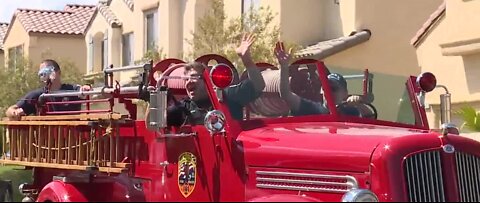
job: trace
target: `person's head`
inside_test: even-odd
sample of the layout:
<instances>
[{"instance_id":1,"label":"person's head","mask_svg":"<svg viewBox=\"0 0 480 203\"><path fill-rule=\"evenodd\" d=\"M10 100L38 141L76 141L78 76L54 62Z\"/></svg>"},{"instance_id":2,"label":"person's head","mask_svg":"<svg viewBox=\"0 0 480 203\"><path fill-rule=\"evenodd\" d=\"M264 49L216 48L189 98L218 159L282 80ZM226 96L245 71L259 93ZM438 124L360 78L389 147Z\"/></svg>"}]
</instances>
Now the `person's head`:
<instances>
[{"instance_id":1,"label":"person's head","mask_svg":"<svg viewBox=\"0 0 480 203\"><path fill-rule=\"evenodd\" d=\"M48 70L53 70L53 71L50 75L49 73L49 78L53 85L54 84L61 84L61 72L59 64L54 60L50 59L43 60L39 67L39 75L41 71L42 72L48 72Z\"/></svg>"},{"instance_id":2,"label":"person's head","mask_svg":"<svg viewBox=\"0 0 480 203\"><path fill-rule=\"evenodd\" d=\"M334 96L335 102L336 104L340 104L342 102L348 97L348 93L347 82L342 75L335 73L333 73L328 75L328 79L330 88L331 88L332 94Z\"/></svg>"},{"instance_id":3,"label":"person's head","mask_svg":"<svg viewBox=\"0 0 480 203\"><path fill-rule=\"evenodd\" d=\"M319 77L316 66L311 64L305 65L292 65L290 69L291 70L290 75L291 73L290 87L292 92L303 98L313 101L322 101L321 90L322 86L320 82Z\"/></svg>"},{"instance_id":4,"label":"person's head","mask_svg":"<svg viewBox=\"0 0 480 203\"><path fill-rule=\"evenodd\" d=\"M186 65L185 68L184 76L189 78L186 81L185 86L187 93L188 96L194 101L201 101L205 100L209 98L206 89L205 83L203 79L202 80L204 70L207 68L204 64L197 62L193 62Z\"/></svg>"}]
</instances>

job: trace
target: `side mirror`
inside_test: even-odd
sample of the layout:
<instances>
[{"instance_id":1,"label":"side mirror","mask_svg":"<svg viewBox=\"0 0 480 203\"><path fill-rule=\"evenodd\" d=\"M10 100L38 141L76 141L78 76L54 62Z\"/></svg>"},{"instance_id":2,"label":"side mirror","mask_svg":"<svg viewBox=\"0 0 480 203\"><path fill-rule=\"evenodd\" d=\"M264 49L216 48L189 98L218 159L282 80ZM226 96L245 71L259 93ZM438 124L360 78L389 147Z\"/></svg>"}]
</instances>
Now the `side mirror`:
<instances>
[{"instance_id":1,"label":"side mirror","mask_svg":"<svg viewBox=\"0 0 480 203\"><path fill-rule=\"evenodd\" d=\"M167 127L167 88L163 86L150 91L150 97L149 116L147 125L149 130L154 131L158 131L159 129Z\"/></svg>"},{"instance_id":2,"label":"side mirror","mask_svg":"<svg viewBox=\"0 0 480 203\"><path fill-rule=\"evenodd\" d=\"M225 125L226 121L225 116L221 111L215 110L207 113L204 120L204 126L209 130L212 135L217 133L221 133L225 132Z\"/></svg>"}]
</instances>

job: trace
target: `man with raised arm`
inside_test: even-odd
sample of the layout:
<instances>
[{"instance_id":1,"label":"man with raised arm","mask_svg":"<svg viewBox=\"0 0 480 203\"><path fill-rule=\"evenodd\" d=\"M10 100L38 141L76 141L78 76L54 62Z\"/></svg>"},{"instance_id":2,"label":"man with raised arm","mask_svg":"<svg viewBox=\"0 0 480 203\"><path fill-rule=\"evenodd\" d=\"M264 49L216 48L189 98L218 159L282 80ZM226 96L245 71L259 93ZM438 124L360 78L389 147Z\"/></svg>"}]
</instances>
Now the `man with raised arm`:
<instances>
[{"instance_id":1,"label":"man with raised arm","mask_svg":"<svg viewBox=\"0 0 480 203\"><path fill-rule=\"evenodd\" d=\"M285 100L289 106L293 116L311 115L320 114L328 114L329 112L326 103L317 102L306 99L299 96L291 91L290 87L289 76L289 72L291 56L291 49L286 53L284 45L282 42L277 42L275 49L275 54L280 65L281 78L280 81L280 94L281 98ZM343 102L351 102L353 103L362 101L362 97L358 95L348 95L347 83L345 79L341 75L336 73L328 74L328 81L334 97L335 103L337 105ZM355 115L359 112L350 113L349 111L348 115Z\"/></svg>"},{"instance_id":2,"label":"man with raised arm","mask_svg":"<svg viewBox=\"0 0 480 203\"><path fill-rule=\"evenodd\" d=\"M191 125L203 124L206 113L212 109L212 104L208 95L204 79L202 78L204 70L207 68L203 63L193 62L186 65L184 75L187 80L185 84L185 88L187 92L188 98L177 103L173 106L169 107L167 111L167 124L170 126L180 126L186 124L193 124ZM228 106L231 114L234 119L239 120L243 119L243 107L258 98L261 94L265 86L264 80L259 70L253 61L250 53L250 49L255 40L255 36L251 34L244 34L241 43L236 49L236 53L238 54L246 68L249 77L238 84L228 87L223 90L223 95ZM149 123L149 111L146 112L147 123Z\"/></svg>"}]
</instances>

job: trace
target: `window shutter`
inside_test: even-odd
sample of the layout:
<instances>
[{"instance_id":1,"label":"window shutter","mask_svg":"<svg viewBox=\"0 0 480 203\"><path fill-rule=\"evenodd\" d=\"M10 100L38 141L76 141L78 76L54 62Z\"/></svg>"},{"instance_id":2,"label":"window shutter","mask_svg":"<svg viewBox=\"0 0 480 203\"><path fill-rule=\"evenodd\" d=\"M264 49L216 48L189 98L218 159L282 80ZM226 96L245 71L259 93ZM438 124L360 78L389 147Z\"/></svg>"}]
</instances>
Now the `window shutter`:
<instances>
[{"instance_id":1,"label":"window shutter","mask_svg":"<svg viewBox=\"0 0 480 203\"><path fill-rule=\"evenodd\" d=\"M104 48L103 53L104 51L103 55L104 61L103 59L104 63L102 69L103 71L107 66L111 65L109 64L108 55L109 51L108 48L108 36L109 38L108 32L108 28L106 31L105 29L104 39L103 44L104 42Z\"/></svg>"},{"instance_id":2,"label":"window shutter","mask_svg":"<svg viewBox=\"0 0 480 203\"><path fill-rule=\"evenodd\" d=\"M153 27L154 31L154 46L157 50L155 51L158 51L159 47L159 18L158 11L155 11L154 14L154 23Z\"/></svg>"},{"instance_id":3,"label":"window shutter","mask_svg":"<svg viewBox=\"0 0 480 203\"><path fill-rule=\"evenodd\" d=\"M134 35L132 32L129 36L129 50L130 56L129 54L130 58L130 65L133 65L134 63L134 49L133 51L134 47Z\"/></svg>"},{"instance_id":4,"label":"window shutter","mask_svg":"<svg viewBox=\"0 0 480 203\"><path fill-rule=\"evenodd\" d=\"M87 53L88 51L87 62L87 73L93 73L94 67L94 43L92 35L88 35L88 48Z\"/></svg>"}]
</instances>

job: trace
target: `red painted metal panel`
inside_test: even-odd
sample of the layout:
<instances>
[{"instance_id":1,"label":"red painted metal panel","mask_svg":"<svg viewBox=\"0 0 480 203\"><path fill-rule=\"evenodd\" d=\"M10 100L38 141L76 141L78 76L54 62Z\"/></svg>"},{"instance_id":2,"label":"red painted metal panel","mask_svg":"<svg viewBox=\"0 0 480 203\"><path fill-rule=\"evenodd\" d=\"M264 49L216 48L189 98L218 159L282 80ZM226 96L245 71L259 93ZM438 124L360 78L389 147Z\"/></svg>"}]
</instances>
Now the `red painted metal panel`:
<instances>
[{"instance_id":1,"label":"red painted metal panel","mask_svg":"<svg viewBox=\"0 0 480 203\"><path fill-rule=\"evenodd\" d=\"M130 173L119 175L107 174L94 180L109 180L110 184L93 183L85 187L55 181L50 183L52 176L65 173L65 171L41 168L34 171L35 185L44 189L38 199L59 201L66 195L78 201L94 200L129 201L128 196L135 194L136 200L157 201L262 201L273 200L340 201L343 194L323 192L305 192L257 188L256 171L263 170L282 172L335 175L348 175L354 177L361 189L370 189L383 201L408 201L403 167L405 158L428 150L441 150L442 145L451 144L461 151L480 156L478 142L457 136L442 137L438 133L429 131L424 110L419 106L415 94L416 90L412 80L407 82L411 102L416 112L417 126L391 122L363 119L336 115L334 102L328 102L333 114L269 119L254 119L236 122L231 116L226 103L219 101L210 80L205 80L206 86L214 109L224 112L227 120L226 133L210 134L204 126L185 126L181 129L173 128L160 132L153 132L146 129L144 121L127 122L120 127L120 136L130 142L123 146L133 152L124 157L122 162L132 164ZM260 111L258 107L268 106L268 111L285 110L285 104L278 96L279 75L277 70L265 70L263 74L267 83L265 96L250 106L252 111ZM179 185L179 175L181 171L181 155L186 152L191 153L196 159L195 186L189 195L182 194ZM455 156L443 155L444 172L452 184L448 186L448 201L458 200L458 190L455 185ZM184 63L176 58L159 62L154 69L170 76L183 76L183 67L179 65L173 68L169 65ZM328 71L322 62L314 60L302 60L294 64L314 64L322 86L327 86L326 75ZM181 95L184 90L184 80L168 79L165 84L174 90L175 94ZM196 137L162 138L163 132L174 133L183 131L196 133ZM212 60L234 66L226 59L217 55L208 55L196 60L200 62L207 63ZM325 99L332 101L331 88L325 88ZM121 100L136 96L113 94ZM131 184L134 180L142 183L135 186ZM208 78L209 71L204 71L204 78ZM269 63L261 67L272 67Z\"/></svg>"}]
</instances>

